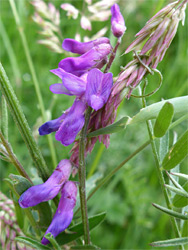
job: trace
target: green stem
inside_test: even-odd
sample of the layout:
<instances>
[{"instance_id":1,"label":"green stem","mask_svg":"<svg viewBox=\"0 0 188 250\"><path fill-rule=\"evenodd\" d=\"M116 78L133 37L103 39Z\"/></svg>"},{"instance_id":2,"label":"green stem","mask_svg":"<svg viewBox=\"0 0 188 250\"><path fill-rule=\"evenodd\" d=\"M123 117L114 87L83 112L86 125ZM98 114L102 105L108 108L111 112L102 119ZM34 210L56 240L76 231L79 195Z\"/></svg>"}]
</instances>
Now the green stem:
<instances>
[{"instance_id":1,"label":"green stem","mask_svg":"<svg viewBox=\"0 0 188 250\"><path fill-rule=\"evenodd\" d=\"M27 121L22 110L18 100L11 85L4 69L1 63L0 64L0 88L2 92L2 93L6 99L8 105L13 117L16 124L28 148L33 161L39 172L39 174L43 180L44 181L48 180L49 174L46 164L38 147L33 137Z\"/></svg>"},{"instance_id":2,"label":"green stem","mask_svg":"<svg viewBox=\"0 0 188 250\"><path fill-rule=\"evenodd\" d=\"M20 21L19 16L16 9L15 3L13 0L9 0L12 10L21 39L29 67L32 77L36 93L38 99L39 105L41 111L42 117L43 122L46 122L46 115L43 101L40 89L39 84L34 67L32 59L30 53L26 37L25 36L23 28ZM53 143L51 135L48 135L47 137L50 150L52 158L52 160L54 168L56 167L57 163L56 155L55 150L55 146L54 148Z\"/></svg>"},{"instance_id":3,"label":"green stem","mask_svg":"<svg viewBox=\"0 0 188 250\"><path fill-rule=\"evenodd\" d=\"M27 174L23 167L14 154L9 144L6 140L2 133L1 132L0 130L0 138L2 143L6 150L11 161L15 166L17 170L20 174L21 175L27 179L33 184L30 178Z\"/></svg>"},{"instance_id":4,"label":"green stem","mask_svg":"<svg viewBox=\"0 0 188 250\"><path fill-rule=\"evenodd\" d=\"M0 17L0 28L1 32L0 34L1 36L5 47L10 61L11 67L14 77L16 85L20 89L18 90L22 89L20 88L22 83L21 77L21 73L18 67L18 65L16 57L12 46L11 45L10 40L7 34L6 29L3 23ZM20 91L19 92L20 95Z\"/></svg>"},{"instance_id":5,"label":"green stem","mask_svg":"<svg viewBox=\"0 0 188 250\"><path fill-rule=\"evenodd\" d=\"M79 175L79 185L80 203L82 218L82 220L84 232L84 240L86 245L89 245L90 243L89 220L88 222L87 208L86 191L86 184L85 186L86 178L85 159L85 145L87 130L88 125L90 117L92 111L91 107L88 107L88 108L85 115L85 123L83 129L81 130L79 144L79 167L78 171Z\"/></svg>"},{"instance_id":6,"label":"green stem","mask_svg":"<svg viewBox=\"0 0 188 250\"><path fill-rule=\"evenodd\" d=\"M93 190L90 194L87 199L88 200L96 193L99 188L100 188L110 180L117 171L118 171L130 160L140 152L150 144L150 140L147 141L136 150L129 156L123 161L114 169L102 180L100 182ZM75 213L76 214L78 213L79 209L79 207Z\"/></svg>"},{"instance_id":7,"label":"green stem","mask_svg":"<svg viewBox=\"0 0 188 250\"><path fill-rule=\"evenodd\" d=\"M1 105L2 109L1 110L1 125L3 134L6 140L8 140L8 113L6 100L4 96L2 96Z\"/></svg>"},{"instance_id":8,"label":"green stem","mask_svg":"<svg viewBox=\"0 0 188 250\"><path fill-rule=\"evenodd\" d=\"M171 204L170 199L168 195L168 193L164 185L165 185L165 182L163 174L160 168L160 165L159 160L155 143L153 139L152 130L153 132L152 125L151 121L146 121L147 128L150 139L152 150L155 162L158 175L161 188L163 192L168 209L171 209ZM176 237L181 237L180 231L179 231L177 223L175 219L176 218L171 217L171 220L172 224L175 234ZM142 100L143 108L147 107L146 106L146 101L144 97ZM143 93L144 95L145 86L144 86L142 95ZM183 247L182 245L182 249L184 249Z\"/></svg>"},{"instance_id":9,"label":"green stem","mask_svg":"<svg viewBox=\"0 0 188 250\"><path fill-rule=\"evenodd\" d=\"M109 181L117 171L118 171L130 160L145 148L150 144L150 140L147 141L136 150L129 156L123 161L114 169L96 186L93 190L88 197L88 200L94 195L96 191Z\"/></svg>"}]
</instances>

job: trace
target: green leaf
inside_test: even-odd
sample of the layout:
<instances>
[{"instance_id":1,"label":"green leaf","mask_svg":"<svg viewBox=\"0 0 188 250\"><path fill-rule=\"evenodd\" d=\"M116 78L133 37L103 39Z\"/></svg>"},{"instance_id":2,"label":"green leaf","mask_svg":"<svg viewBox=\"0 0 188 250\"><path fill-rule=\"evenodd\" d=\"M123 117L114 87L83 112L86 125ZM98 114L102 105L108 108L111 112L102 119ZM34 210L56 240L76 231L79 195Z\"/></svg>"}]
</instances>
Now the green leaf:
<instances>
[{"instance_id":1,"label":"green leaf","mask_svg":"<svg viewBox=\"0 0 188 250\"><path fill-rule=\"evenodd\" d=\"M17 236L14 240L29 246L34 247L34 249L45 250L50 250L50 248L44 245L39 242L28 237L20 236L18 238Z\"/></svg>"},{"instance_id":2,"label":"green leaf","mask_svg":"<svg viewBox=\"0 0 188 250\"><path fill-rule=\"evenodd\" d=\"M156 247L161 247L176 246L188 244L188 237L183 237L181 238L176 238L168 240L154 242L149 245Z\"/></svg>"},{"instance_id":3,"label":"green leaf","mask_svg":"<svg viewBox=\"0 0 188 250\"><path fill-rule=\"evenodd\" d=\"M188 129L179 139L172 147L166 155L162 163L162 167L167 170L169 170L173 168L177 165L187 156L188 152Z\"/></svg>"},{"instance_id":4,"label":"green leaf","mask_svg":"<svg viewBox=\"0 0 188 250\"><path fill-rule=\"evenodd\" d=\"M182 229L182 237L186 237L188 234L188 221L184 221Z\"/></svg>"},{"instance_id":5,"label":"green leaf","mask_svg":"<svg viewBox=\"0 0 188 250\"><path fill-rule=\"evenodd\" d=\"M87 137L93 137L98 136L104 134L110 134L118 132L125 129L126 127L127 122L130 118L126 116L126 117L121 118L120 120L110 125L100 129L94 131L88 134Z\"/></svg>"},{"instance_id":6,"label":"green leaf","mask_svg":"<svg viewBox=\"0 0 188 250\"><path fill-rule=\"evenodd\" d=\"M183 189L181 189L168 185L165 184L164 186L171 191L181 196L183 196L187 198L188 198L188 192L187 192Z\"/></svg>"},{"instance_id":7,"label":"green leaf","mask_svg":"<svg viewBox=\"0 0 188 250\"><path fill-rule=\"evenodd\" d=\"M159 156L160 162L161 164L165 156L168 152L169 148L169 131L167 131L167 132L164 136L160 138L159 151Z\"/></svg>"},{"instance_id":8,"label":"green leaf","mask_svg":"<svg viewBox=\"0 0 188 250\"><path fill-rule=\"evenodd\" d=\"M36 206L32 207L32 209L37 211L39 217L38 221L37 221L40 227L41 232L42 231L46 231L50 224L52 219L52 214L51 209L48 203L49 202L43 202L41 203Z\"/></svg>"},{"instance_id":9,"label":"green leaf","mask_svg":"<svg viewBox=\"0 0 188 250\"><path fill-rule=\"evenodd\" d=\"M173 173L175 172L171 173L173 175L186 180L188 181L188 175L180 173Z\"/></svg>"},{"instance_id":10,"label":"green leaf","mask_svg":"<svg viewBox=\"0 0 188 250\"><path fill-rule=\"evenodd\" d=\"M97 249L101 249L99 247L92 245L79 245L77 246L73 246L72 245L71 250L84 250Z\"/></svg>"},{"instance_id":11,"label":"green leaf","mask_svg":"<svg viewBox=\"0 0 188 250\"><path fill-rule=\"evenodd\" d=\"M176 188L184 190L183 189L183 187L171 176L168 172L167 170L166 173L169 178L171 182L170 185L171 185L171 183L176 187Z\"/></svg>"},{"instance_id":12,"label":"green leaf","mask_svg":"<svg viewBox=\"0 0 188 250\"><path fill-rule=\"evenodd\" d=\"M188 205L188 199L185 197L178 194L177 193L173 199L173 204L174 206L179 208L184 207ZM184 190L188 192L188 182L186 182L183 186Z\"/></svg>"},{"instance_id":13,"label":"green leaf","mask_svg":"<svg viewBox=\"0 0 188 250\"><path fill-rule=\"evenodd\" d=\"M25 217L23 213L23 211L19 204L14 200L13 199L15 209L16 219L19 226L23 231L24 225Z\"/></svg>"},{"instance_id":14,"label":"green leaf","mask_svg":"<svg viewBox=\"0 0 188 250\"><path fill-rule=\"evenodd\" d=\"M188 216L174 211L167 208L161 206L157 204L153 203L152 205L156 208L169 215L183 220L188 220Z\"/></svg>"},{"instance_id":15,"label":"green leaf","mask_svg":"<svg viewBox=\"0 0 188 250\"><path fill-rule=\"evenodd\" d=\"M61 250L61 248L51 233L49 233L45 235L45 238L48 239L53 246L55 250Z\"/></svg>"},{"instance_id":16,"label":"green leaf","mask_svg":"<svg viewBox=\"0 0 188 250\"><path fill-rule=\"evenodd\" d=\"M180 115L187 114L188 98L188 96L182 96L184 97L179 97L170 99L155 103L146 107L146 108L141 109L139 113L134 116L133 118L128 121L127 125L132 124L141 123L139 122L144 122L151 119L155 119L160 111L162 107L167 101L171 103L174 107L174 115Z\"/></svg>"},{"instance_id":17,"label":"green leaf","mask_svg":"<svg viewBox=\"0 0 188 250\"><path fill-rule=\"evenodd\" d=\"M83 226L83 224L81 223L78 224L73 226L67 229L73 234L68 234L64 232L58 235L56 239L59 244L61 245L66 244L74 240L75 240L83 235L84 235ZM106 213L102 213L100 214L99 214L89 218L89 225L90 231L98 225L103 221L106 215Z\"/></svg>"},{"instance_id":18,"label":"green leaf","mask_svg":"<svg viewBox=\"0 0 188 250\"><path fill-rule=\"evenodd\" d=\"M20 195L24 192L29 188L32 186L30 182L25 178L23 176L11 174L9 176L12 181L13 179L14 184L13 185L16 192Z\"/></svg>"},{"instance_id":19,"label":"green leaf","mask_svg":"<svg viewBox=\"0 0 188 250\"><path fill-rule=\"evenodd\" d=\"M174 108L172 104L168 102L166 102L161 109L157 117L154 127L154 136L156 137L160 137L164 136L170 125L172 121L174 113Z\"/></svg>"}]
</instances>

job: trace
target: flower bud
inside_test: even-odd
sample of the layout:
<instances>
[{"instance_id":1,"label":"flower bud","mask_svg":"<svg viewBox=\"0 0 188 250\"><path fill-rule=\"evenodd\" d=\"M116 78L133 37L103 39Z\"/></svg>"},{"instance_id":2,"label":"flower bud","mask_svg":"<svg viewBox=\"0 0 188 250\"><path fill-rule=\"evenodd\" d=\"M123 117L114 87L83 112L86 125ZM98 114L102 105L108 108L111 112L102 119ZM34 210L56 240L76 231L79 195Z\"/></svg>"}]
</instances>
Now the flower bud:
<instances>
[{"instance_id":1,"label":"flower bud","mask_svg":"<svg viewBox=\"0 0 188 250\"><path fill-rule=\"evenodd\" d=\"M111 29L114 36L118 38L122 36L123 36L124 32L125 32L126 28L125 24L124 19L121 13L118 5L116 4L114 4L111 8L112 17L111 20Z\"/></svg>"}]
</instances>

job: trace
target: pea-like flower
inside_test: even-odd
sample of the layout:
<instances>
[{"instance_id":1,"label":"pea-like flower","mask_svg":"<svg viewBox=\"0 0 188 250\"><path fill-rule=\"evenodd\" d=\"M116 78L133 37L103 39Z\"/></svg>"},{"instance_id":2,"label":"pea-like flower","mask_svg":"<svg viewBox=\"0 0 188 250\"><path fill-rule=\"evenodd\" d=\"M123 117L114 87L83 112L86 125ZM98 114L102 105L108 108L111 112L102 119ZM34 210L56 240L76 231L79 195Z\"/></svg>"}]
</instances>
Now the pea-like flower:
<instances>
[{"instance_id":1,"label":"pea-like flower","mask_svg":"<svg viewBox=\"0 0 188 250\"><path fill-rule=\"evenodd\" d=\"M112 17L111 20L111 29L114 36L118 38L122 36L123 36L124 32L125 32L126 28L125 24L124 19L120 11L118 4L114 4L111 8Z\"/></svg>"},{"instance_id":2,"label":"pea-like flower","mask_svg":"<svg viewBox=\"0 0 188 250\"><path fill-rule=\"evenodd\" d=\"M63 145L67 146L74 142L77 135L84 125L85 119L84 115L88 105L96 111L102 108L107 101L110 94L113 83L113 78L112 73L103 73L98 69L94 69L90 70L86 77L81 78L67 72L66 72L60 68L51 71L62 79L62 83L54 84L50 86L50 90L54 93L58 94L75 95L77 96L71 108L66 111L59 118L47 122L40 127L39 130L40 135L48 134L52 132L57 131L55 135L56 140L60 141Z\"/></svg>"},{"instance_id":3,"label":"pea-like flower","mask_svg":"<svg viewBox=\"0 0 188 250\"><path fill-rule=\"evenodd\" d=\"M49 242L45 237L46 233L50 233L55 237L60 233L66 229L70 224L73 218L73 210L76 204L77 188L76 184L74 182L70 181L69 181L64 184L64 185L61 192L61 198L56 212L49 227L48 228L42 240L41 243L45 245L49 243Z\"/></svg>"},{"instance_id":4,"label":"pea-like flower","mask_svg":"<svg viewBox=\"0 0 188 250\"><path fill-rule=\"evenodd\" d=\"M60 61L59 65L59 69L60 68L67 72L77 76L81 76L83 74L87 72L93 68L102 68L106 62L106 57L112 50L112 48L110 44L108 43L102 43L94 47L79 57L72 57L66 58Z\"/></svg>"},{"instance_id":5,"label":"pea-like flower","mask_svg":"<svg viewBox=\"0 0 188 250\"><path fill-rule=\"evenodd\" d=\"M31 187L22 194L19 199L19 204L22 208L26 208L30 207L35 206L40 203L43 202L53 199L60 191L65 182L68 180L72 169L70 161L66 159L65 159L60 161L60 162L52 174L46 182L42 184L36 185Z\"/></svg>"}]
</instances>

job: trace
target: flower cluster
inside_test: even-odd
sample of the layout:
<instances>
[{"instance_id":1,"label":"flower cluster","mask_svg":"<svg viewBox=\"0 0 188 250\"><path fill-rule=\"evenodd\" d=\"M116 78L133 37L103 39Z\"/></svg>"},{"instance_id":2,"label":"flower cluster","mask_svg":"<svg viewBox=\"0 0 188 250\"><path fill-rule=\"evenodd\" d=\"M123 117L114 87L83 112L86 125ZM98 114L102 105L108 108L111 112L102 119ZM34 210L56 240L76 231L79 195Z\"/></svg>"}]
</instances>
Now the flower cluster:
<instances>
[{"instance_id":1,"label":"flower cluster","mask_svg":"<svg viewBox=\"0 0 188 250\"><path fill-rule=\"evenodd\" d=\"M99 69L103 67L106 62L107 56L111 51L112 48L108 38L100 38L94 41L83 43L78 42L72 39L65 39L63 43L63 48L74 53L80 53L81 57L72 57L66 58L60 61L58 69L51 70L51 72L55 74L62 79L62 83L53 84L49 87L51 91L56 94L75 95L76 98L72 106L67 110L57 119L47 122L40 127L39 130L40 135L45 135L55 131L57 131L55 136L56 140L60 141L63 145L67 146L73 143L78 133L84 125L85 120L84 115L88 105L96 111L102 108L107 101L110 94L113 83L112 73L102 73Z\"/></svg>"},{"instance_id":2,"label":"flower cluster","mask_svg":"<svg viewBox=\"0 0 188 250\"><path fill-rule=\"evenodd\" d=\"M73 105L56 119L44 123L39 129L39 135L45 135L54 132L56 140L61 142L65 146L67 146L74 142L77 135L83 127L85 123L85 112L89 107L93 110L90 123L91 123L96 114L101 114L101 111L109 98L113 84L113 77L112 73L103 73L101 70L104 65L108 62L108 55L112 56L114 52L110 43L109 39L105 37L102 37L92 41L81 43L73 39L66 39L63 41L62 48L69 52L80 54L80 57L69 57L60 61L57 69L50 70L51 72L59 77L63 81L60 83L52 84L50 87L50 91L55 94L74 95L75 99ZM40 203L53 199L61 191L61 198L56 212L42 240L42 244L48 244L49 242L45 237L46 233L50 233L55 237L69 226L73 217L73 212L76 202L77 188L75 183L68 180L72 171L71 164L72 161L66 160L62 160L49 178L45 183L31 187L21 195L19 201L20 207L25 208L35 206ZM123 18L120 12L119 8L116 4L111 7L112 15L111 23L113 35L118 38L122 37L126 29Z\"/></svg>"}]
</instances>

